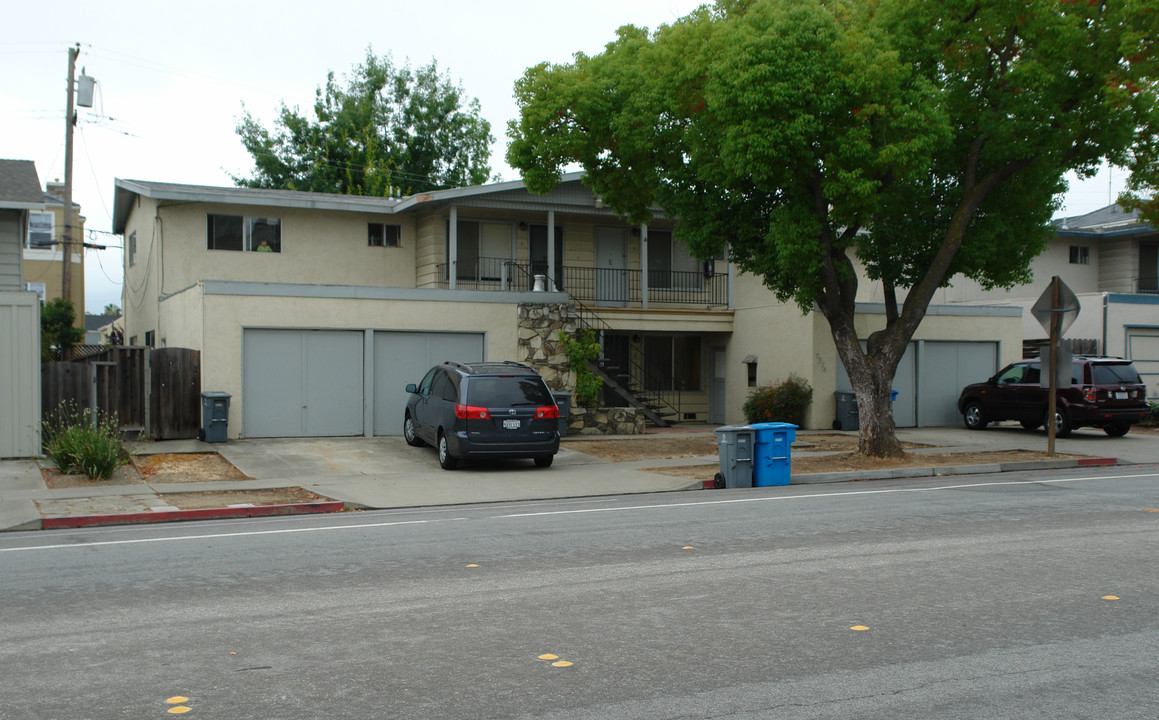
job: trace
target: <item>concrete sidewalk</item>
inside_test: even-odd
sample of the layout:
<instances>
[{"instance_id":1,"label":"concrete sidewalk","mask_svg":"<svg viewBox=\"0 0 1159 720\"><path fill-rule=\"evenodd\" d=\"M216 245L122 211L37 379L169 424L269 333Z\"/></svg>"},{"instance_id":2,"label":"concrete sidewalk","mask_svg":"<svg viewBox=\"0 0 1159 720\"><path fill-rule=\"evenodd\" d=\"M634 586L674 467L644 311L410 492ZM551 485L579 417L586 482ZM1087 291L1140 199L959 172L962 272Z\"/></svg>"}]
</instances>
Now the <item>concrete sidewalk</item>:
<instances>
[{"instance_id":1,"label":"concrete sidewalk","mask_svg":"<svg viewBox=\"0 0 1159 720\"><path fill-rule=\"evenodd\" d=\"M705 481L715 474L716 456L614 463L581 452L587 437L566 440L551 469L539 469L527 460L471 466L452 472L440 470L433 449L410 448L398 437L240 440L211 445L193 440L140 443L133 449L136 454L217 452L251 479L225 482L111 485L64 489L48 489L36 460L0 460L0 530L38 529L53 525L47 518L96 519L102 522L140 522L277 513L331 511L343 507L375 509L665 492L701 489L703 481L662 475L642 469L705 464ZM899 439L934 446L910 451L915 454L1047 449L1045 433L1029 433L1016 426L973 432L958 428L900 429ZM204 511L176 511L160 497L166 493L264 489L299 487L339 502L326 505ZM1159 436L1141 432L1114 439L1097 430L1084 429L1056 443L1058 453L1113 458L1127 464L1159 464ZM895 477L911 477L1077 466L1074 458L1043 462L929 467L792 476L792 484ZM808 457L808 435L831 432L799 432L794 457ZM642 442L671 433L621 438ZM711 437L709 427L682 431Z\"/></svg>"}]
</instances>

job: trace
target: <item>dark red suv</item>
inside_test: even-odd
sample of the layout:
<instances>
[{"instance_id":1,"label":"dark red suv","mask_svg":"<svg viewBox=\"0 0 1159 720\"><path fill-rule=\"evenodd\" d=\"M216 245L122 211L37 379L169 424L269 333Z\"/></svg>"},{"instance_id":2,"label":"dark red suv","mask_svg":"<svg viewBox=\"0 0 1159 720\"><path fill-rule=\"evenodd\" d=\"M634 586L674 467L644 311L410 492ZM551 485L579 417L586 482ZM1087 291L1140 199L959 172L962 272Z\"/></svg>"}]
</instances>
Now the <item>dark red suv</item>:
<instances>
[{"instance_id":1,"label":"dark red suv","mask_svg":"<svg viewBox=\"0 0 1159 720\"><path fill-rule=\"evenodd\" d=\"M1127 434L1132 424L1144 420L1148 413L1146 389L1131 361L1116 358L1096 357L1074 357L1072 364L1072 387L1057 390L1055 429L1057 437L1064 437L1074 429L1085 426L1101 427L1108 435L1118 437ZM967 428L981 431L992 421L1018 420L1026 430L1043 426L1048 410L1048 389L1040 386L1041 364L1039 359L1029 359L1013 363L985 382L968 385L962 391L957 405Z\"/></svg>"}]
</instances>

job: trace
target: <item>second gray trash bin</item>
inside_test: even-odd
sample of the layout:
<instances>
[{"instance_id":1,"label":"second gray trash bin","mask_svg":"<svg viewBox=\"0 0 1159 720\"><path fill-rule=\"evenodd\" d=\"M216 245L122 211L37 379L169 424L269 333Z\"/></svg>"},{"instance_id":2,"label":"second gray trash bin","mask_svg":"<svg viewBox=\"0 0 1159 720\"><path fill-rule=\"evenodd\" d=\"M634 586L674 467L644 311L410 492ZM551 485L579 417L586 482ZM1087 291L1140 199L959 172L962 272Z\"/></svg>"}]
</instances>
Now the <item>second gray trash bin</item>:
<instances>
[{"instance_id":1,"label":"second gray trash bin","mask_svg":"<svg viewBox=\"0 0 1159 720\"><path fill-rule=\"evenodd\" d=\"M736 488L753 486L753 468L755 429L750 426L740 425L718 427L713 431L717 435L720 471L715 478L717 487Z\"/></svg>"},{"instance_id":2,"label":"second gray trash bin","mask_svg":"<svg viewBox=\"0 0 1159 720\"><path fill-rule=\"evenodd\" d=\"M836 418L833 423L833 430L859 430L859 417L856 393L839 391L835 393L836 399Z\"/></svg>"}]
</instances>

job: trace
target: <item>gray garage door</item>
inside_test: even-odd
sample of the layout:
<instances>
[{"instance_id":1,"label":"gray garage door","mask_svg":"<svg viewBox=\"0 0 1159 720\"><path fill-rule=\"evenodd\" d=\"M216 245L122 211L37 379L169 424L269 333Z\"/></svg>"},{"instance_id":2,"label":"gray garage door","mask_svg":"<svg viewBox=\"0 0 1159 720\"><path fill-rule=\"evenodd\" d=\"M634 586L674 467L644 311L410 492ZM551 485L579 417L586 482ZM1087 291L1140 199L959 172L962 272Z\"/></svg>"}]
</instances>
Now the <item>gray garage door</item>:
<instances>
[{"instance_id":1,"label":"gray garage door","mask_svg":"<svg viewBox=\"0 0 1159 720\"><path fill-rule=\"evenodd\" d=\"M1159 328L1127 327L1127 358L1132 360L1142 380L1146 385L1148 398L1153 400L1159 397Z\"/></svg>"},{"instance_id":2,"label":"gray garage door","mask_svg":"<svg viewBox=\"0 0 1159 720\"><path fill-rule=\"evenodd\" d=\"M919 366L919 423L925 427L957 425L962 421L957 408L957 400L961 390L965 385L986 380L997 371L998 353L997 342L969 342L925 341L922 345Z\"/></svg>"},{"instance_id":3,"label":"gray garage door","mask_svg":"<svg viewBox=\"0 0 1159 720\"><path fill-rule=\"evenodd\" d=\"M296 437L351 436L363 434L363 342L364 334L360 331L314 330L279 330L244 330L243 339L243 432L246 437Z\"/></svg>"},{"instance_id":4,"label":"gray garage door","mask_svg":"<svg viewBox=\"0 0 1159 720\"><path fill-rule=\"evenodd\" d=\"M400 435L407 396L404 386L409 383L418 383L429 368L438 363L450 360L461 362L477 362L483 360L483 333L388 332L375 332L374 341L374 435Z\"/></svg>"},{"instance_id":5,"label":"gray garage door","mask_svg":"<svg viewBox=\"0 0 1159 720\"><path fill-rule=\"evenodd\" d=\"M956 407L957 398L963 385L986 379L996 373L998 353L996 342L935 341L910 342L898 366L892 386L899 394L893 408L895 427L932 427L958 424L961 419ZM836 381L838 391L850 391L851 387L843 366L839 362Z\"/></svg>"}]
</instances>

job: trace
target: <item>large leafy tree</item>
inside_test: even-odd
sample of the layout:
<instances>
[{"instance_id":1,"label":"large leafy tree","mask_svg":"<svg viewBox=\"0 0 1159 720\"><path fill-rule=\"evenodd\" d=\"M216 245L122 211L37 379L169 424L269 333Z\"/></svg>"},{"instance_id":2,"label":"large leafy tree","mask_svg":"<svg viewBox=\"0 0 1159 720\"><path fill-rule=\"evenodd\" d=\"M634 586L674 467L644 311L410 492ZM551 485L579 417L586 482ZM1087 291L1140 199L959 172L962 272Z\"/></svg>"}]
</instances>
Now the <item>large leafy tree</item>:
<instances>
[{"instance_id":1,"label":"large leafy tree","mask_svg":"<svg viewBox=\"0 0 1159 720\"><path fill-rule=\"evenodd\" d=\"M678 219L677 232L700 256L713 256L726 246L741 270L760 276L778 298L824 314L858 399L861 423L860 451L872 455L901 454L889 402L890 385L900 359L937 289L959 273L987 287L1005 287L1029 280L1029 261L1046 246L1049 220L1065 187L1064 173L1092 174L1103 157L1127 163L1131 148L1145 147L1157 129L1154 42L1159 30L1156 0L1014 2L1009 0L721 0L653 33L626 25L598 56L576 55L573 64L533 66L515 86L522 117L510 123L508 161L537 193L550 190L568 164L581 164L591 189L632 222L647 222L656 203ZM861 264L863 278L880 284L886 301L886 327L869 335L863 350L853 321Z\"/></svg>"},{"instance_id":2,"label":"large leafy tree","mask_svg":"<svg viewBox=\"0 0 1159 720\"><path fill-rule=\"evenodd\" d=\"M488 180L491 137L490 124L482 116L478 100L466 96L463 88L438 70L435 61L416 69L395 66L389 56L377 57L369 50L365 62L355 68L342 85L331 71L324 86L317 89L312 118L283 103L271 131L246 111L236 130L256 166L251 178L233 177L240 186L380 196L483 183Z\"/></svg>"}]
</instances>

